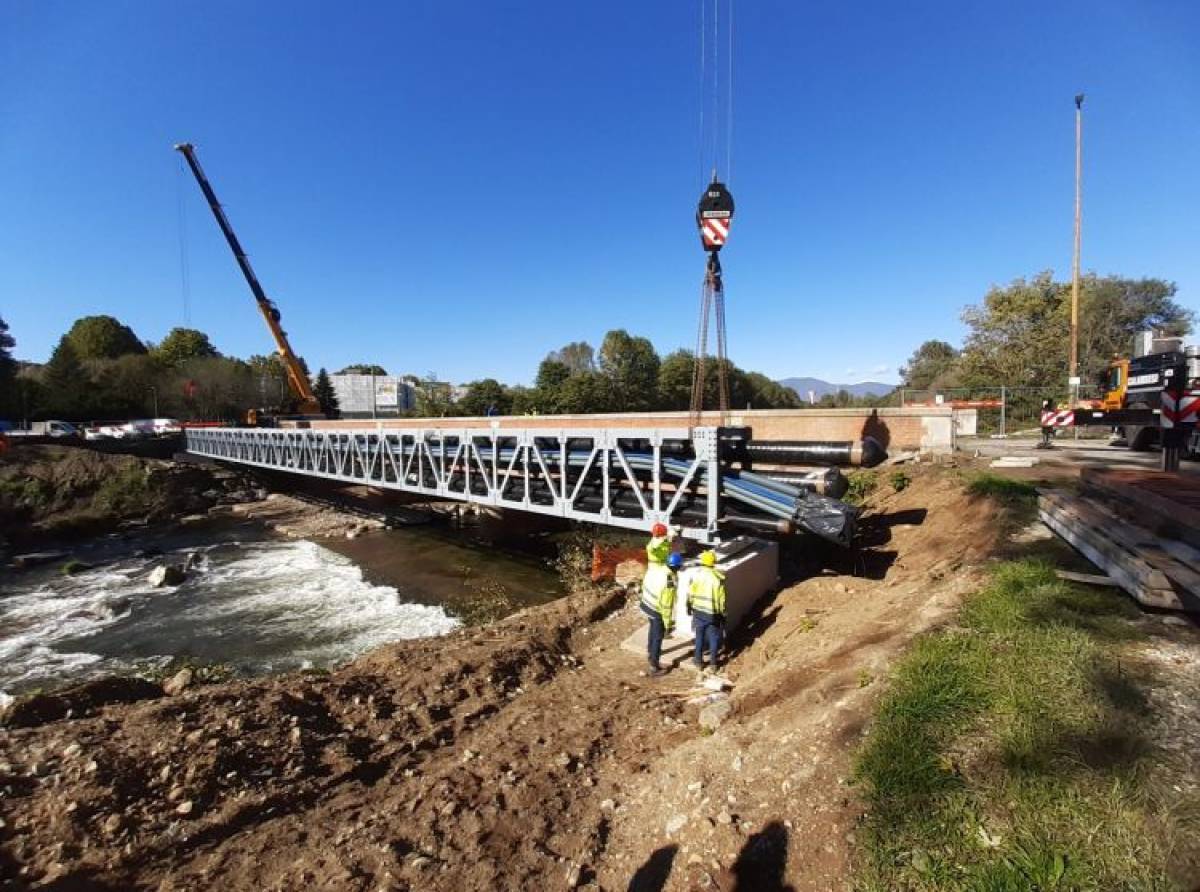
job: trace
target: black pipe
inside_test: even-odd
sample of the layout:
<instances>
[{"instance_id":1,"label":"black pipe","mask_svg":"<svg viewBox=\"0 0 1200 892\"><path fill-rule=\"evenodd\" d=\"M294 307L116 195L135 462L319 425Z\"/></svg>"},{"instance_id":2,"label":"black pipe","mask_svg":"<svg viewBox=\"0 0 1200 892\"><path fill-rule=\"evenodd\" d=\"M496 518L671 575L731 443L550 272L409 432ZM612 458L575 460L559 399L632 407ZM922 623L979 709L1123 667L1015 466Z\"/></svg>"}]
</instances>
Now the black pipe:
<instances>
[{"instance_id":1,"label":"black pipe","mask_svg":"<svg viewBox=\"0 0 1200 892\"><path fill-rule=\"evenodd\" d=\"M752 441L746 449L754 462L763 464L841 466L875 467L887 458L887 452L877 440L868 436L859 441Z\"/></svg>"},{"instance_id":2,"label":"black pipe","mask_svg":"<svg viewBox=\"0 0 1200 892\"><path fill-rule=\"evenodd\" d=\"M795 526L792 521L773 518L758 517L731 512L727 512L721 520L727 524L760 532L784 535L790 535L796 531Z\"/></svg>"}]
</instances>

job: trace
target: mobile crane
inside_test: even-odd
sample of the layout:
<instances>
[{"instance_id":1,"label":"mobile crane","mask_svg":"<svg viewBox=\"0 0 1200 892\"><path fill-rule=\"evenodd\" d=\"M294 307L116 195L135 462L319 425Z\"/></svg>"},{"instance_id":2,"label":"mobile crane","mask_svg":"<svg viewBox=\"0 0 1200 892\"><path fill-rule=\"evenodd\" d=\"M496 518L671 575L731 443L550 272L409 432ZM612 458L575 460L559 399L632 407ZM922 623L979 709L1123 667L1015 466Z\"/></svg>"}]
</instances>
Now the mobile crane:
<instances>
[{"instance_id":1,"label":"mobile crane","mask_svg":"<svg viewBox=\"0 0 1200 892\"><path fill-rule=\"evenodd\" d=\"M275 343L277 352L283 362L289 386L298 403L298 413L303 416L323 417L320 405L313 392L311 384L281 325L281 314L275 303L268 298L256 276L195 154L195 146L185 142L174 146L183 156L202 191L213 214L250 288ZM263 419L259 412L252 409L247 418L248 424L257 425Z\"/></svg>"},{"instance_id":2,"label":"mobile crane","mask_svg":"<svg viewBox=\"0 0 1200 892\"><path fill-rule=\"evenodd\" d=\"M1182 346L1180 339L1156 339L1148 332L1139 336L1137 354L1131 358L1116 357L1110 362L1106 378L1104 396L1090 405L1077 408L1074 414L1074 424L1082 426L1109 426L1119 429L1128 447L1134 451L1144 451L1162 442L1162 403L1164 391L1172 384L1188 399L1200 395L1200 346ZM1187 441L1181 445L1187 453L1200 454L1200 431L1189 430ZM1166 349L1154 349L1165 342Z\"/></svg>"}]
</instances>

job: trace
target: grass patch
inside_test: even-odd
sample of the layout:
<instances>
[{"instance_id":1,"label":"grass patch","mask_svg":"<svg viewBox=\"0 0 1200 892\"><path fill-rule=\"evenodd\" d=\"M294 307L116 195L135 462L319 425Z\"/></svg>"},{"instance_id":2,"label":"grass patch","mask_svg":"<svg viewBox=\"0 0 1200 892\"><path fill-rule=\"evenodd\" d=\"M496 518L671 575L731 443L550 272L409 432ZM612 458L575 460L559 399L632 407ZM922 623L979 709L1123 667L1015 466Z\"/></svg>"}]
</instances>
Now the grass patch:
<instances>
[{"instance_id":1,"label":"grass patch","mask_svg":"<svg viewBox=\"0 0 1200 892\"><path fill-rule=\"evenodd\" d=\"M1184 832L1153 789L1149 741L1144 736L1148 709L1139 679L1131 677L1120 659L1123 645L1143 635L1129 620L1137 611L1124 599L1057 580L1050 565L1026 561L1000 564L987 588L965 601L957 627L921 637L895 669L870 736L856 756L855 777L868 804L859 863L858 887L869 890L982 890L1171 889L1166 866L1172 845Z\"/></svg>"},{"instance_id":2,"label":"grass patch","mask_svg":"<svg viewBox=\"0 0 1200 892\"><path fill-rule=\"evenodd\" d=\"M895 492L901 492L909 486L912 480L909 474L903 470L896 470L891 473L889 477L889 482Z\"/></svg>"},{"instance_id":3,"label":"grass patch","mask_svg":"<svg viewBox=\"0 0 1200 892\"><path fill-rule=\"evenodd\" d=\"M514 612L520 605L504 585L493 581L488 581L471 586L469 594L454 611L465 626L482 626L503 618Z\"/></svg>"},{"instance_id":4,"label":"grass patch","mask_svg":"<svg viewBox=\"0 0 1200 892\"><path fill-rule=\"evenodd\" d=\"M858 470L847 474L848 490L842 501L852 505L862 505L866 499L878 486L878 473L873 470Z\"/></svg>"},{"instance_id":5,"label":"grass patch","mask_svg":"<svg viewBox=\"0 0 1200 892\"><path fill-rule=\"evenodd\" d=\"M53 501L54 491L52 484L39 477L29 476L15 479L0 480L0 503L6 503L18 509L35 510L47 507Z\"/></svg>"},{"instance_id":6,"label":"grass patch","mask_svg":"<svg viewBox=\"0 0 1200 892\"><path fill-rule=\"evenodd\" d=\"M1036 487L1027 481L1019 480L986 471L980 471L968 476L966 488L969 494L979 496L990 496L1008 502L1018 502L1037 499Z\"/></svg>"},{"instance_id":7,"label":"grass patch","mask_svg":"<svg viewBox=\"0 0 1200 892\"><path fill-rule=\"evenodd\" d=\"M133 673L136 677L160 684L169 679L184 669L190 669L193 674L193 685L225 683L238 675L238 670L231 664L184 656L173 658L161 665L144 667Z\"/></svg>"},{"instance_id":8,"label":"grass patch","mask_svg":"<svg viewBox=\"0 0 1200 892\"><path fill-rule=\"evenodd\" d=\"M144 512L150 508L157 494L146 470L138 465L128 465L105 477L97 489L93 497L93 507L102 512L121 515Z\"/></svg>"}]
</instances>

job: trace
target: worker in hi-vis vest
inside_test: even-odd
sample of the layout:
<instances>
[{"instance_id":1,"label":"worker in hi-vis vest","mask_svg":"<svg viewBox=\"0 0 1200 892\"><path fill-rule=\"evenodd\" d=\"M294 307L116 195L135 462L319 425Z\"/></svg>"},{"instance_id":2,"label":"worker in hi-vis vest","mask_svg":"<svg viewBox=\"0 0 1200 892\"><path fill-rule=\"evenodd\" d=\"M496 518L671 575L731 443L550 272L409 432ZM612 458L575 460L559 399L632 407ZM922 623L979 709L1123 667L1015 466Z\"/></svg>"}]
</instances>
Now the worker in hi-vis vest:
<instances>
[{"instance_id":1,"label":"worker in hi-vis vest","mask_svg":"<svg viewBox=\"0 0 1200 892\"><path fill-rule=\"evenodd\" d=\"M676 572L682 565L682 557L675 552L667 556L666 563L651 562L648 566L642 582L641 608L649 620L647 649L651 676L658 676L664 673L660 663L663 638L673 630L677 581Z\"/></svg>"},{"instance_id":2,"label":"worker in hi-vis vest","mask_svg":"<svg viewBox=\"0 0 1200 892\"><path fill-rule=\"evenodd\" d=\"M687 596L686 604L687 612L692 618L695 639L694 662L697 669L703 671L705 667L704 660L706 645L709 652L710 669L716 671L722 641L726 603L726 593L723 573L715 568L716 554L708 549L700 555L701 567L694 572Z\"/></svg>"},{"instance_id":3,"label":"worker in hi-vis vest","mask_svg":"<svg viewBox=\"0 0 1200 892\"><path fill-rule=\"evenodd\" d=\"M646 547L647 560L651 564L666 564L671 551L671 542L668 527L662 523L655 523L651 530L652 536Z\"/></svg>"}]
</instances>

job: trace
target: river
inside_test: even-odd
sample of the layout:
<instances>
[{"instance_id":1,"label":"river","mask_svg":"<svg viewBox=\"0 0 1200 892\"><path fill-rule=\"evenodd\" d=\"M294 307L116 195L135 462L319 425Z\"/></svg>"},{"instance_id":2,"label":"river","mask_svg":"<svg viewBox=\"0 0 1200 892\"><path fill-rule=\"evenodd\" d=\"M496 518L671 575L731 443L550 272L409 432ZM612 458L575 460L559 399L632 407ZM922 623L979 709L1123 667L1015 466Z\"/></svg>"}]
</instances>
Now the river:
<instances>
[{"instance_id":1,"label":"river","mask_svg":"<svg viewBox=\"0 0 1200 892\"><path fill-rule=\"evenodd\" d=\"M0 587L0 705L14 694L114 673L164 665L177 658L229 664L243 674L260 674L309 667L332 667L389 641L444 634L460 625L459 615L480 593L500 594L514 607L546 602L560 595L563 587L547 561L547 546L542 540L507 542L497 548L482 528L412 527L367 533L353 540L318 542L277 538L251 523L223 523L189 531L96 540L79 547L74 554L93 568L67 576L58 564L4 575ZM194 568L178 587L156 588L147 579L152 569L165 562L180 564L189 559Z\"/></svg>"}]
</instances>

